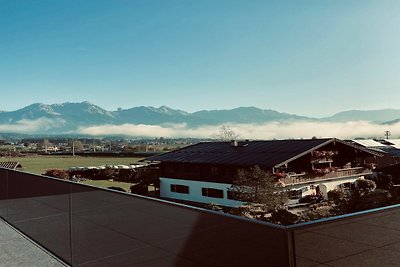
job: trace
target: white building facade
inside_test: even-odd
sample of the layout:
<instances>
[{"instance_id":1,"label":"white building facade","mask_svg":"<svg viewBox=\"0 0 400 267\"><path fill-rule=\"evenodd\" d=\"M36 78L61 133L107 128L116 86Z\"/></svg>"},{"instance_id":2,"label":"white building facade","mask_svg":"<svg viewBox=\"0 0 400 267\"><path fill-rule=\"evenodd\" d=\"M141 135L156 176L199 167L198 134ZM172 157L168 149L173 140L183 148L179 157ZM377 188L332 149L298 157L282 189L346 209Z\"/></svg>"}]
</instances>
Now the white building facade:
<instances>
[{"instance_id":1,"label":"white building facade","mask_svg":"<svg viewBox=\"0 0 400 267\"><path fill-rule=\"evenodd\" d=\"M228 207L234 207L243 205L245 202L234 200L230 190L231 184L207 182L160 177L160 197L185 201L190 201L208 204L215 204ZM343 177L327 181L317 181L311 184L303 184L287 185L284 187L288 190L295 190L299 192L298 196L299 198L320 193L326 200L328 197L328 192L332 190L337 189L349 183L353 183L358 179L363 179L365 176L357 176Z\"/></svg>"},{"instance_id":2,"label":"white building facade","mask_svg":"<svg viewBox=\"0 0 400 267\"><path fill-rule=\"evenodd\" d=\"M231 195L229 189L231 186L231 184L198 181L179 179L160 177L160 196L164 198L174 199L186 201L190 201L202 203L210 203L219 205L223 206L232 207L239 206L244 204L243 202L231 199Z\"/></svg>"}]
</instances>

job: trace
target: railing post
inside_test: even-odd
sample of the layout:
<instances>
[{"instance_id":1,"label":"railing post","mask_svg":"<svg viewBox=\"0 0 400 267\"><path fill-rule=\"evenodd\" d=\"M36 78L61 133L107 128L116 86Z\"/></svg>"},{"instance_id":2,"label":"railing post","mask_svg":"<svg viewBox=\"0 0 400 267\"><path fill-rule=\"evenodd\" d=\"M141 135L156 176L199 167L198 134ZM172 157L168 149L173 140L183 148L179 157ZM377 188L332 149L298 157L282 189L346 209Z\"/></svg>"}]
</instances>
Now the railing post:
<instances>
[{"instance_id":1,"label":"railing post","mask_svg":"<svg viewBox=\"0 0 400 267\"><path fill-rule=\"evenodd\" d=\"M295 240L294 231L290 229L286 229L288 254L288 267L296 267L296 259L295 244Z\"/></svg>"},{"instance_id":2,"label":"railing post","mask_svg":"<svg viewBox=\"0 0 400 267\"><path fill-rule=\"evenodd\" d=\"M72 186L70 183L68 187L69 199L68 211L69 215L69 234L70 250L71 266L74 266L74 262L73 243L73 235L72 230L73 232L72 217Z\"/></svg>"}]
</instances>

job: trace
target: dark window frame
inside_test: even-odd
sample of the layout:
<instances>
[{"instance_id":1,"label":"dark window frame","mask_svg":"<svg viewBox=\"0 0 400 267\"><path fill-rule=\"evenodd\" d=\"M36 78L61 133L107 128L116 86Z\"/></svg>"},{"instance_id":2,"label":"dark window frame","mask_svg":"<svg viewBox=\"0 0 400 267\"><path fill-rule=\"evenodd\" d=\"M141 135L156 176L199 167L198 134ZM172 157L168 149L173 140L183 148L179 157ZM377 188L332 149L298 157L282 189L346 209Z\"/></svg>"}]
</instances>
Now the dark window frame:
<instances>
[{"instance_id":1,"label":"dark window frame","mask_svg":"<svg viewBox=\"0 0 400 267\"><path fill-rule=\"evenodd\" d=\"M202 188L202 196L208 197L215 198L223 199L224 197L224 190L220 189L210 188Z\"/></svg>"},{"instance_id":2,"label":"dark window frame","mask_svg":"<svg viewBox=\"0 0 400 267\"><path fill-rule=\"evenodd\" d=\"M190 192L189 186L177 184L170 184L170 191L176 193L185 194L189 194Z\"/></svg>"}]
</instances>

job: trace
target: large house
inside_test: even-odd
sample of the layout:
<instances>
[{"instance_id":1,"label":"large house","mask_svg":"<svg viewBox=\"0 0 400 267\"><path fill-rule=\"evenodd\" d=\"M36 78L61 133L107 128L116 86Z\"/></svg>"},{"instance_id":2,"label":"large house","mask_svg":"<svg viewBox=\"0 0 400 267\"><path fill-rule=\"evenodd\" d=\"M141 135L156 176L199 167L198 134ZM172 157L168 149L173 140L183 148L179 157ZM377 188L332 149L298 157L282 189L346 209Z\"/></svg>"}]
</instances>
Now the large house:
<instances>
[{"instance_id":1,"label":"large house","mask_svg":"<svg viewBox=\"0 0 400 267\"><path fill-rule=\"evenodd\" d=\"M266 141L203 142L171 152L151 157L146 160L160 163L160 196L164 198L205 203L213 203L225 206L240 206L242 202L235 200L230 188L239 169L246 169L256 165L274 175L277 182L281 182L294 198L300 198L310 194L320 194L327 198L327 192L340 186L344 186L363 176L371 173L372 164L366 164L376 157L382 156L379 152L365 148L334 138L328 139L276 140Z\"/></svg>"}]
</instances>

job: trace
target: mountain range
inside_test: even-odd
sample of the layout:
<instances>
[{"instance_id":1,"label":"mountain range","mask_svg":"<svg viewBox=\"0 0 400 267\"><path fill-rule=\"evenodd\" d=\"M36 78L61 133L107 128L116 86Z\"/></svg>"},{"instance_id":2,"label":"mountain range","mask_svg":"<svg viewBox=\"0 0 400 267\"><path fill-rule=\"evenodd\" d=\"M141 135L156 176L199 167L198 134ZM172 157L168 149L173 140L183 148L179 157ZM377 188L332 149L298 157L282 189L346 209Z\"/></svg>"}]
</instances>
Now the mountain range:
<instances>
[{"instance_id":1,"label":"mountain range","mask_svg":"<svg viewBox=\"0 0 400 267\"><path fill-rule=\"evenodd\" d=\"M15 111L0 111L0 132L6 132L13 131L15 125L23 124L30 125L31 122L40 121L44 126L35 131L50 134L72 133L81 127L109 124L113 125L130 124L160 125L177 124L183 123L192 128L207 125L216 125L230 123L239 123L243 124L250 123L260 123L290 121L321 121L334 122L357 121L368 121L381 124L392 124L400 121L400 109L388 109L364 111L358 110L344 111L325 118L314 118L253 107L242 107L226 110L204 110L191 113L185 111L174 109L164 106L159 107L143 106L135 107L127 109L119 109L115 111L109 111L102 108L89 102L75 103L66 103L49 105L40 103L36 103L25 107Z\"/></svg>"}]
</instances>

